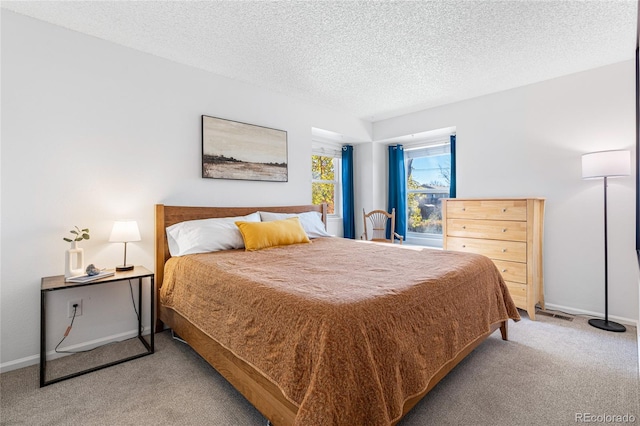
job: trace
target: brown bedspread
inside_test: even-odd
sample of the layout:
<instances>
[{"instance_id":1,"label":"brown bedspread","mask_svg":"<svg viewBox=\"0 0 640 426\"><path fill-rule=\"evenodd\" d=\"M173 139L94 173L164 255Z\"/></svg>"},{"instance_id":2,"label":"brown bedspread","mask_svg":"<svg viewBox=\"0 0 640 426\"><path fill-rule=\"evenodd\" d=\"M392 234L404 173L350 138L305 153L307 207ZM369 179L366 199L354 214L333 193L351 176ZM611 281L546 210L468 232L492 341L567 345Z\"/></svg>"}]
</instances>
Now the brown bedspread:
<instances>
[{"instance_id":1,"label":"brown bedspread","mask_svg":"<svg viewBox=\"0 0 640 426\"><path fill-rule=\"evenodd\" d=\"M171 258L166 265L160 302L184 316L204 332L260 371L280 388L285 396L298 407L296 425L388 425L401 416L405 400L424 391L433 374L472 341L489 330L491 324L519 316L497 269L488 258L477 255L435 250L413 250L336 238L320 238L308 243L251 252L236 250Z\"/></svg>"}]
</instances>

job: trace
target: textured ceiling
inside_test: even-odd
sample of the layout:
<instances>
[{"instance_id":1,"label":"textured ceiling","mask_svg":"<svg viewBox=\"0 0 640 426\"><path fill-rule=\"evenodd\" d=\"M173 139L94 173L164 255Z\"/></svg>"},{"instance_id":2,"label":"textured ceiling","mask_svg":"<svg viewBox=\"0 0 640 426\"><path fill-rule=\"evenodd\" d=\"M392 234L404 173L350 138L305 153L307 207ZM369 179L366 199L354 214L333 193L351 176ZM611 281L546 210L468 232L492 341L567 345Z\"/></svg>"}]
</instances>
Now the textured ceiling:
<instances>
[{"instance_id":1,"label":"textured ceiling","mask_svg":"<svg viewBox=\"0 0 640 426\"><path fill-rule=\"evenodd\" d=\"M614 0L590 1L491 1L445 0L416 2L400 1L359 2L355 1L255 1L157 2L153 1L33 2L1 2L4 8L142 51L266 88L373 121L516 87L633 58L635 50L637 1Z\"/></svg>"}]
</instances>

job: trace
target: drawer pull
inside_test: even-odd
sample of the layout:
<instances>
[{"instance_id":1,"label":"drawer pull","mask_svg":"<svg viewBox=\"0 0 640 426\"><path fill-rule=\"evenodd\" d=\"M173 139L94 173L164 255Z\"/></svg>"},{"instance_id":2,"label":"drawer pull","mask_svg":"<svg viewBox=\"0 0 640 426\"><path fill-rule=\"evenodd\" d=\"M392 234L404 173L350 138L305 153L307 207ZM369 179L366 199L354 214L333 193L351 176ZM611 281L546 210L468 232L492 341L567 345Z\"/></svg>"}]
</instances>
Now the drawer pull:
<instances>
[{"instance_id":1,"label":"drawer pull","mask_svg":"<svg viewBox=\"0 0 640 426\"><path fill-rule=\"evenodd\" d=\"M504 273L507 272L507 269L502 269L503 274Z\"/></svg>"},{"instance_id":2,"label":"drawer pull","mask_svg":"<svg viewBox=\"0 0 640 426\"><path fill-rule=\"evenodd\" d=\"M466 248L466 245L462 245L462 248Z\"/></svg>"},{"instance_id":3,"label":"drawer pull","mask_svg":"<svg viewBox=\"0 0 640 426\"><path fill-rule=\"evenodd\" d=\"M464 207L460 210L465 211L466 211L466 207L465 209Z\"/></svg>"},{"instance_id":4,"label":"drawer pull","mask_svg":"<svg viewBox=\"0 0 640 426\"><path fill-rule=\"evenodd\" d=\"M504 228L502 230L503 234L505 232L507 232L507 230L508 229Z\"/></svg>"},{"instance_id":5,"label":"drawer pull","mask_svg":"<svg viewBox=\"0 0 640 426\"><path fill-rule=\"evenodd\" d=\"M462 229L466 229L466 225L465 227L463 224Z\"/></svg>"},{"instance_id":6,"label":"drawer pull","mask_svg":"<svg viewBox=\"0 0 640 426\"><path fill-rule=\"evenodd\" d=\"M507 211L506 207L505 209L504 207L502 210L503 213Z\"/></svg>"},{"instance_id":7,"label":"drawer pull","mask_svg":"<svg viewBox=\"0 0 640 426\"><path fill-rule=\"evenodd\" d=\"M508 249L504 248L502 250L503 253L507 252L507 250Z\"/></svg>"}]
</instances>

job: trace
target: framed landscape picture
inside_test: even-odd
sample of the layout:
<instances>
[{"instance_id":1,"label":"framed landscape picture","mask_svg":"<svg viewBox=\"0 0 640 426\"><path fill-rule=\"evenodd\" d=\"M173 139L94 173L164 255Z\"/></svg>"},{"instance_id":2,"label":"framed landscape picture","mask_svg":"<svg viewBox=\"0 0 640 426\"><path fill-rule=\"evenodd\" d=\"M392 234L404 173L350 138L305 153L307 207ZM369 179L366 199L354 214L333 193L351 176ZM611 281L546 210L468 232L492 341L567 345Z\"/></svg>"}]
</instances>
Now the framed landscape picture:
<instances>
[{"instance_id":1,"label":"framed landscape picture","mask_svg":"<svg viewBox=\"0 0 640 426\"><path fill-rule=\"evenodd\" d=\"M288 182L287 131L280 130L202 115L202 178L245 180Z\"/></svg>"}]
</instances>

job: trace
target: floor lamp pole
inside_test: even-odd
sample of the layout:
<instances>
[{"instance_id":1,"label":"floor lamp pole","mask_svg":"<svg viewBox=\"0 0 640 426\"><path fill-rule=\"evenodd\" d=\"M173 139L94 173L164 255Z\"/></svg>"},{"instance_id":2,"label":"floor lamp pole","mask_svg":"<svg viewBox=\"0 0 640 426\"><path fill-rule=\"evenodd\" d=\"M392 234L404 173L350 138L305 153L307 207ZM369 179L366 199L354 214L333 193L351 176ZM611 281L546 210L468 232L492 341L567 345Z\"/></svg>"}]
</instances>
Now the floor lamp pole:
<instances>
[{"instance_id":1,"label":"floor lamp pole","mask_svg":"<svg viewBox=\"0 0 640 426\"><path fill-rule=\"evenodd\" d=\"M623 332L627 329L621 324L608 320L608 241L607 226L608 222L607 217L607 177L604 175L604 257L605 287L605 319L591 319L588 321L590 325L603 330L615 332Z\"/></svg>"}]
</instances>

